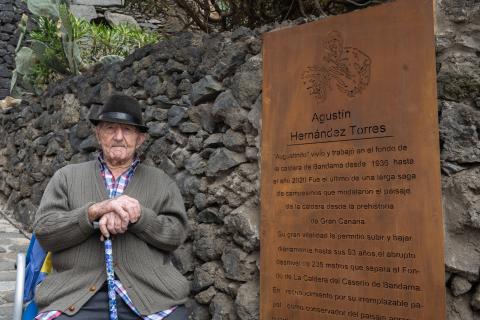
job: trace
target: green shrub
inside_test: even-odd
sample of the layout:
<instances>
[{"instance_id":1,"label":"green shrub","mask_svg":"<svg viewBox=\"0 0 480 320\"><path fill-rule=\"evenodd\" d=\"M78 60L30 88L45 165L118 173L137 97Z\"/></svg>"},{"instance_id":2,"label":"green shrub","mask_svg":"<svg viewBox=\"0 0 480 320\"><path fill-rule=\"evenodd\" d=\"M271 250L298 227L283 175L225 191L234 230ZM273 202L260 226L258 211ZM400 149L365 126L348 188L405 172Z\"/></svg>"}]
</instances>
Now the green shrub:
<instances>
[{"instance_id":1,"label":"green shrub","mask_svg":"<svg viewBox=\"0 0 480 320\"><path fill-rule=\"evenodd\" d=\"M69 10L67 4L54 0L28 0L27 4L32 14L31 18L34 22L34 28L28 32L26 26L27 22L25 17L19 25L21 35L16 52L16 67L12 77L11 94L15 95L20 93L16 84L19 79L24 89L39 93L50 83L68 75L77 75L90 66L97 63L104 63L121 60L134 50L147 44L157 42L159 38L158 34L145 31L139 28L128 25L123 25L112 27L105 25L97 25L75 17ZM25 33L27 38L26 46L20 47Z\"/></svg>"},{"instance_id":2,"label":"green shrub","mask_svg":"<svg viewBox=\"0 0 480 320\"><path fill-rule=\"evenodd\" d=\"M94 63L100 60L104 56L111 55L126 56L131 53L133 49L141 47L147 44L156 42L160 39L157 34L150 32L146 32L139 28L133 27L127 24L121 25L111 28L105 25L100 25L90 24L84 21L81 23L88 25L87 42L85 46L91 51L84 56L90 63Z\"/></svg>"}]
</instances>

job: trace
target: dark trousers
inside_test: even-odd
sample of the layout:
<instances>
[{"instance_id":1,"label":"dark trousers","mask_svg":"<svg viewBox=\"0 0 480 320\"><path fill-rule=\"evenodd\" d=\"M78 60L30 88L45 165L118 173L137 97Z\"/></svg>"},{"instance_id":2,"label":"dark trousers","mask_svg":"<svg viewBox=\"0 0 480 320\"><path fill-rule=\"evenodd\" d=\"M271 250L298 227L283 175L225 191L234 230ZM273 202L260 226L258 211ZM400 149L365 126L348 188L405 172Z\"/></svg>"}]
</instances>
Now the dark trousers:
<instances>
[{"instance_id":1,"label":"dark trousers","mask_svg":"<svg viewBox=\"0 0 480 320\"><path fill-rule=\"evenodd\" d=\"M100 290L74 315L70 316L63 314L55 320L109 320L108 303L108 294L106 291ZM119 296L117 296L117 312L119 320L137 320L142 319L137 316ZM165 318L165 320L186 320L188 317L187 308L183 305L178 307L172 314Z\"/></svg>"}]
</instances>

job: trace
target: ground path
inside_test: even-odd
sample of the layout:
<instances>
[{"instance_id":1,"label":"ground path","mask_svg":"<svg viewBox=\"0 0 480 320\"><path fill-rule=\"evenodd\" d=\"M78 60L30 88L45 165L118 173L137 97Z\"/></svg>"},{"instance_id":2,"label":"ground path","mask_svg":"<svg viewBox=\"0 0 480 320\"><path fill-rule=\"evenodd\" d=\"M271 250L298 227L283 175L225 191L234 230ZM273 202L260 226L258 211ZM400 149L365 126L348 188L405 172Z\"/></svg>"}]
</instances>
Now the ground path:
<instances>
[{"instance_id":1,"label":"ground path","mask_svg":"<svg viewBox=\"0 0 480 320\"><path fill-rule=\"evenodd\" d=\"M15 267L17 252L26 252L29 242L28 235L19 229L14 221L12 221L4 211L0 211L0 320L10 320L12 319L16 272Z\"/></svg>"}]
</instances>

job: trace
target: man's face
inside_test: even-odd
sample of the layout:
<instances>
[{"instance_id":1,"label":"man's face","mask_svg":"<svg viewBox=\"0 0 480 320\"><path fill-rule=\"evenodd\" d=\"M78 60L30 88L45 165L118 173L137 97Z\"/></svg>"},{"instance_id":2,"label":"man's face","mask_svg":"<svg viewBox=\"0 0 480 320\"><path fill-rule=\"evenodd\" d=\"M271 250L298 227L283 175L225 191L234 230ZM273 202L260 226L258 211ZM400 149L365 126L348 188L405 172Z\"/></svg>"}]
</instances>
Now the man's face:
<instances>
[{"instance_id":1,"label":"man's face","mask_svg":"<svg viewBox=\"0 0 480 320\"><path fill-rule=\"evenodd\" d=\"M139 131L135 126L124 124L105 122L100 122L95 129L97 139L103 151L104 157L108 165L116 166L129 165L132 161L134 157L136 149L145 141L145 134Z\"/></svg>"}]
</instances>

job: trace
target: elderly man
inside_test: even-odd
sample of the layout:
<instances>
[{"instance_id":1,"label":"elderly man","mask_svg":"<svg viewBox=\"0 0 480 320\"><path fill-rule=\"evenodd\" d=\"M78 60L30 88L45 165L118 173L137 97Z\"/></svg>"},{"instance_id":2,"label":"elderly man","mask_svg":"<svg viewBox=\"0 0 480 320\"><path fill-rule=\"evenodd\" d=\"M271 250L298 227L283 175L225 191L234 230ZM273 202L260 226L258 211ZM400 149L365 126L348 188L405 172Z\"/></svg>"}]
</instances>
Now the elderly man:
<instances>
[{"instance_id":1,"label":"elderly man","mask_svg":"<svg viewBox=\"0 0 480 320\"><path fill-rule=\"evenodd\" d=\"M185 240L187 221L183 201L175 183L161 170L141 164L136 153L137 148L143 143L148 129L143 123L141 109L136 99L123 95L112 95L104 106L99 116L89 120L95 125L95 133L102 150L97 160L79 164L69 165L57 171L48 184L36 215L33 232L44 249L52 253L53 272L37 287L35 300L41 312L35 319L115 319L117 313L119 319L151 319L182 320L187 318L185 303L189 290L188 282L171 263L171 253ZM105 268L105 258L111 259L110 252L113 256L113 266ZM99 223L100 233L94 228L94 221Z\"/></svg>"}]
</instances>

